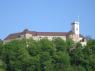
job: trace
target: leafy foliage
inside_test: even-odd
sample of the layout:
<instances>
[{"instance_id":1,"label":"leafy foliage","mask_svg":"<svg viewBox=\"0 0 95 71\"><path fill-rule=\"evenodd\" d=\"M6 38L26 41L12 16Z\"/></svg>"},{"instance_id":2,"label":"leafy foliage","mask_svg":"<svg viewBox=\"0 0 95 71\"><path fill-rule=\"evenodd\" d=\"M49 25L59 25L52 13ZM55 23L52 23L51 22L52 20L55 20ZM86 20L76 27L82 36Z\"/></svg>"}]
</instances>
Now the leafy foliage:
<instances>
[{"instance_id":1,"label":"leafy foliage","mask_svg":"<svg viewBox=\"0 0 95 71\"><path fill-rule=\"evenodd\" d=\"M70 39L69 39L66 41L65 41L60 38L55 38L52 40L51 41L46 38L44 38L38 41L36 41L31 38L31 39L14 40L5 44L4 45L2 41L0 41L0 71L94 71L95 69L95 40L92 40L92 39L88 41L87 46L83 46L79 43L75 43Z\"/></svg>"}]
</instances>

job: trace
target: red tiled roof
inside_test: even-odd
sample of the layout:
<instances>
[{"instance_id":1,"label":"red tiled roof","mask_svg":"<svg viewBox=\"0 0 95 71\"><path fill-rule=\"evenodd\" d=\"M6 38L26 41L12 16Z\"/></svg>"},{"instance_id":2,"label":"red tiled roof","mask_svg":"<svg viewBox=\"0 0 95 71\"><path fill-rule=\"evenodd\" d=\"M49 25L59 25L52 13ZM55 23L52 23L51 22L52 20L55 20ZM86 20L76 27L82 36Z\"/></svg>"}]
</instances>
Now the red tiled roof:
<instances>
[{"instance_id":1,"label":"red tiled roof","mask_svg":"<svg viewBox=\"0 0 95 71\"><path fill-rule=\"evenodd\" d=\"M34 36L66 36L67 34L67 32L42 32L30 31L27 29L26 28L23 32L15 33L9 35L3 40L8 40L17 38L21 35L23 35L27 33L32 34Z\"/></svg>"},{"instance_id":2,"label":"red tiled roof","mask_svg":"<svg viewBox=\"0 0 95 71\"><path fill-rule=\"evenodd\" d=\"M21 33L14 33L9 35L3 40L8 40L17 38Z\"/></svg>"},{"instance_id":3,"label":"red tiled roof","mask_svg":"<svg viewBox=\"0 0 95 71\"><path fill-rule=\"evenodd\" d=\"M68 34L65 32L37 32L36 31L37 35L42 36L66 36Z\"/></svg>"}]
</instances>

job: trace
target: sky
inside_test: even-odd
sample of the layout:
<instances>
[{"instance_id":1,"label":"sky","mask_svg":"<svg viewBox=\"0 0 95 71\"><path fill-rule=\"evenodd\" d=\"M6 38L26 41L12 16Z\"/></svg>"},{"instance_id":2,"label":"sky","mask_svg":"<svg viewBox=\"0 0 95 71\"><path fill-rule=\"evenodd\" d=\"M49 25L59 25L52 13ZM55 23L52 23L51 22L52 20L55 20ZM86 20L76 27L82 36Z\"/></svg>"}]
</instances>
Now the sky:
<instances>
[{"instance_id":1,"label":"sky","mask_svg":"<svg viewBox=\"0 0 95 71\"><path fill-rule=\"evenodd\" d=\"M8 35L12 33L20 32L27 28L28 29L32 31L50 32L67 32L71 30L71 23L76 20L80 22L80 33L85 36L89 36L93 38L95 38L95 0L0 0L0 39L3 39Z\"/></svg>"}]
</instances>

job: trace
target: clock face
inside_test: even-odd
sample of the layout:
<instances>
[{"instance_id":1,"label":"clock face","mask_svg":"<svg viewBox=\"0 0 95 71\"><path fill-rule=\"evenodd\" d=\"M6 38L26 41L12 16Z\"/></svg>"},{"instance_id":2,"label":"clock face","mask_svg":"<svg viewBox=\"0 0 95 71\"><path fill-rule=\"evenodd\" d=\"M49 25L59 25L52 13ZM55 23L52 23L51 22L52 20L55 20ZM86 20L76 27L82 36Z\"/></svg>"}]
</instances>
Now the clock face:
<instances>
[{"instance_id":1,"label":"clock face","mask_svg":"<svg viewBox=\"0 0 95 71\"><path fill-rule=\"evenodd\" d=\"M78 31L78 28L75 29Z\"/></svg>"}]
</instances>

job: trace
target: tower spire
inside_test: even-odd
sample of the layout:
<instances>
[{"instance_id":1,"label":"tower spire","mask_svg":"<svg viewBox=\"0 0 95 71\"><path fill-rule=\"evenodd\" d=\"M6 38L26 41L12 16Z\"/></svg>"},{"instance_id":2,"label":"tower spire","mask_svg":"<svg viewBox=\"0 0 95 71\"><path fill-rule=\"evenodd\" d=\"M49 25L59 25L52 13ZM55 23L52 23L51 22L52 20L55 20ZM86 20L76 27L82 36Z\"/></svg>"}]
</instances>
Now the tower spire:
<instances>
[{"instance_id":1,"label":"tower spire","mask_svg":"<svg viewBox=\"0 0 95 71\"><path fill-rule=\"evenodd\" d=\"M75 16L74 22L79 22L80 20L79 16L77 16L76 18Z\"/></svg>"}]
</instances>

